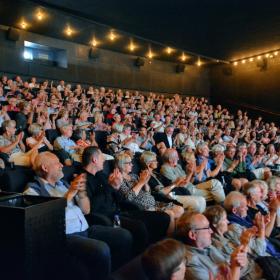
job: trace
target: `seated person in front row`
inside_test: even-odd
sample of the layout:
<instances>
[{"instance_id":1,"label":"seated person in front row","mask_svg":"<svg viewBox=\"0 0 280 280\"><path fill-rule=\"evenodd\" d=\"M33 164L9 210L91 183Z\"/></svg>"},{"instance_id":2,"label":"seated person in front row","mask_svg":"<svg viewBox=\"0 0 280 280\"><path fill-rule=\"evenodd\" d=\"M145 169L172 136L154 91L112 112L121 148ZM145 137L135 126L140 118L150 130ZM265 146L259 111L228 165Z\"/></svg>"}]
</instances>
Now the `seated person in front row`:
<instances>
[{"instance_id":1,"label":"seated person in front row","mask_svg":"<svg viewBox=\"0 0 280 280\"><path fill-rule=\"evenodd\" d=\"M115 228L97 225L93 226L89 226L84 216L90 212L90 204L85 185L86 179L84 173L77 177L71 182L70 186L62 180L63 176L62 165L57 157L53 154L49 152L43 152L36 156L33 168L36 174L33 182L28 183L25 194L34 195L38 195L48 197L63 197L67 199L67 205L65 215L66 229L67 239L69 250L73 250L75 255L87 263L92 270L94 266L95 275L100 276L100 280L108 274L111 261L107 251L111 251L113 268L116 268L126 262L130 257L132 245L132 237L127 230L120 228ZM88 250L92 247L92 251ZM108 248L107 243L111 249Z\"/></svg>"},{"instance_id":2,"label":"seated person in front row","mask_svg":"<svg viewBox=\"0 0 280 280\"><path fill-rule=\"evenodd\" d=\"M182 243L177 241L173 239L166 239L153 245L147 249L144 253L141 258L141 262L143 267L144 272L149 280L184 280L185 278L186 265L185 264L185 256L186 252L185 247Z\"/></svg>"},{"instance_id":3,"label":"seated person in front row","mask_svg":"<svg viewBox=\"0 0 280 280\"><path fill-rule=\"evenodd\" d=\"M228 279L235 280L240 279L240 269L247 265L247 255L246 250L243 246L237 247L231 255L230 262L221 252L211 245L212 241L211 240L212 231L208 220L204 215L195 213L191 214L184 214L180 219L177 226L177 238L186 245L186 271L187 279L203 280L218 279Z\"/></svg>"}]
</instances>

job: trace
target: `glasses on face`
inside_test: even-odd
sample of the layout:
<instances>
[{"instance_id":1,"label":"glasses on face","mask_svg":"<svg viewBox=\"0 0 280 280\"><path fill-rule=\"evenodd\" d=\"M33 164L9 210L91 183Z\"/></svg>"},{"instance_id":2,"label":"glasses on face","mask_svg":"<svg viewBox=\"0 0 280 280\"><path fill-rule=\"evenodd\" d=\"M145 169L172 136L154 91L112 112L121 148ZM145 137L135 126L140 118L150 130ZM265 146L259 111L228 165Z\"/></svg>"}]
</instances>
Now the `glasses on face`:
<instances>
[{"instance_id":1,"label":"glasses on face","mask_svg":"<svg viewBox=\"0 0 280 280\"><path fill-rule=\"evenodd\" d=\"M209 225L208 227L201 228L197 228L193 230L195 231L206 230L210 230L211 229Z\"/></svg>"},{"instance_id":2,"label":"glasses on face","mask_svg":"<svg viewBox=\"0 0 280 280\"><path fill-rule=\"evenodd\" d=\"M128 162L124 162L124 164L132 165L131 164L133 163L130 161Z\"/></svg>"}]
</instances>

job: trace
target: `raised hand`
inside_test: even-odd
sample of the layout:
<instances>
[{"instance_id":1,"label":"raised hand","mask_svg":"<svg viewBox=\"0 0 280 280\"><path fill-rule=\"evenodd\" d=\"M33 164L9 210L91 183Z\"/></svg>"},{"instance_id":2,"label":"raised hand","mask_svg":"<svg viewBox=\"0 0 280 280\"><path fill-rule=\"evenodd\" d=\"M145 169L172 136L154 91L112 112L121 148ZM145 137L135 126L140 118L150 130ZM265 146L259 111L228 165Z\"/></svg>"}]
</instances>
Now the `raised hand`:
<instances>
[{"instance_id":1,"label":"raised hand","mask_svg":"<svg viewBox=\"0 0 280 280\"><path fill-rule=\"evenodd\" d=\"M142 184L147 184L150 178L150 176L151 176L149 171L147 170L143 170L140 174L139 178L139 182L144 183Z\"/></svg>"},{"instance_id":2,"label":"raised hand","mask_svg":"<svg viewBox=\"0 0 280 280\"><path fill-rule=\"evenodd\" d=\"M116 167L110 175L108 181L110 185L114 188L118 190L119 189L121 184L123 180L123 177L119 169L117 168Z\"/></svg>"}]
</instances>

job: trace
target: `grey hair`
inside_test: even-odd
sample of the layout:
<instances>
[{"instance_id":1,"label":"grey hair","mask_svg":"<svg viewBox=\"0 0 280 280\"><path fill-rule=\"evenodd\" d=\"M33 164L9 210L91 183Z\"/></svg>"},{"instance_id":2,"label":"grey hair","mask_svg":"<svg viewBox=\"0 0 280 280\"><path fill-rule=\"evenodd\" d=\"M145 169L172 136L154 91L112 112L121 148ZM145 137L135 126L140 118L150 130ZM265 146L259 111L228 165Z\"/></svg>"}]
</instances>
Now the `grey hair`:
<instances>
[{"instance_id":1,"label":"grey hair","mask_svg":"<svg viewBox=\"0 0 280 280\"><path fill-rule=\"evenodd\" d=\"M12 124L16 125L16 121L14 120L7 120L3 122L2 125L3 130L6 131L6 129L12 125Z\"/></svg>"},{"instance_id":2,"label":"grey hair","mask_svg":"<svg viewBox=\"0 0 280 280\"><path fill-rule=\"evenodd\" d=\"M29 126L28 131L32 136L36 136L40 134L39 133L42 131L42 127L41 125L37 123L34 123Z\"/></svg>"},{"instance_id":3,"label":"grey hair","mask_svg":"<svg viewBox=\"0 0 280 280\"><path fill-rule=\"evenodd\" d=\"M205 142L199 142L196 147L196 149L197 151L201 149L206 146L208 147L208 144Z\"/></svg>"},{"instance_id":4,"label":"grey hair","mask_svg":"<svg viewBox=\"0 0 280 280\"><path fill-rule=\"evenodd\" d=\"M280 183L280 177L276 176L272 176L267 180L268 188L270 191L275 191L276 187L276 184L279 183Z\"/></svg>"},{"instance_id":5,"label":"grey hair","mask_svg":"<svg viewBox=\"0 0 280 280\"><path fill-rule=\"evenodd\" d=\"M156 159L156 154L154 152L148 151L144 151L141 155L140 160L143 165L147 165L147 164L155 159Z\"/></svg>"},{"instance_id":6,"label":"grey hair","mask_svg":"<svg viewBox=\"0 0 280 280\"><path fill-rule=\"evenodd\" d=\"M249 196L255 193L258 187L259 189L260 185L259 180L254 180L248 183L244 186L243 193L248 196Z\"/></svg>"},{"instance_id":7,"label":"grey hair","mask_svg":"<svg viewBox=\"0 0 280 280\"><path fill-rule=\"evenodd\" d=\"M177 151L175 149L169 148L170 149L166 149L165 153L164 151L163 157L162 155L163 162L167 162L167 163L175 157L175 152L177 157Z\"/></svg>"},{"instance_id":8,"label":"grey hair","mask_svg":"<svg viewBox=\"0 0 280 280\"><path fill-rule=\"evenodd\" d=\"M233 208L237 208L240 207L242 198L243 199L246 199L244 195L241 193L237 191L231 191L226 197L224 201L224 207L228 213L231 213Z\"/></svg>"},{"instance_id":9,"label":"grey hair","mask_svg":"<svg viewBox=\"0 0 280 280\"><path fill-rule=\"evenodd\" d=\"M132 160L131 156L128 153L124 152L120 152L120 153L116 155L115 159L115 163L116 167L118 167L122 172L125 163L128 159Z\"/></svg>"},{"instance_id":10,"label":"grey hair","mask_svg":"<svg viewBox=\"0 0 280 280\"><path fill-rule=\"evenodd\" d=\"M113 132L122 133L123 129L123 125L121 124L119 124L115 123L112 128L112 130Z\"/></svg>"}]
</instances>

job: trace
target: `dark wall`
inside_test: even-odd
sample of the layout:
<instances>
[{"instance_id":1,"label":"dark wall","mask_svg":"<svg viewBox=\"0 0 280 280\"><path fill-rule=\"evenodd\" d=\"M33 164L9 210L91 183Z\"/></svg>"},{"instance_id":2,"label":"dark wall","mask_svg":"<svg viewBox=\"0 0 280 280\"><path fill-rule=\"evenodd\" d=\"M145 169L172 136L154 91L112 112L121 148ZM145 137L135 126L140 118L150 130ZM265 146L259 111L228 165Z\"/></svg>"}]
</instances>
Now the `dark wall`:
<instances>
[{"instance_id":1,"label":"dark wall","mask_svg":"<svg viewBox=\"0 0 280 280\"><path fill-rule=\"evenodd\" d=\"M171 93L179 93L200 96L209 96L209 77L208 70L202 67L191 66L187 66L184 73L175 73L175 68L176 64L162 61L153 60L151 64L147 60L143 67L137 68L133 64L136 57L105 50L100 50L100 55L98 59L89 59L88 55L90 47L66 41L59 40L27 32L21 31L20 41L14 42L6 40L6 31L0 28L0 71L30 76L45 77L51 80L63 79L67 81L114 87L126 88ZM25 40L48 46L67 50L68 64L68 68L66 69L23 61L23 55L24 40Z\"/></svg>"},{"instance_id":2,"label":"dark wall","mask_svg":"<svg viewBox=\"0 0 280 280\"><path fill-rule=\"evenodd\" d=\"M256 61L250 62L236 66L229 67L225 66L219 66L213 67L210 71L211 95L211 99L216 102L227 104L235 108L242 108L252 112L252 113L262 115L268 119L279 120L280 116L279 103L280 105L280 56L273 58L268 58L267 69L262 70L256 65ZM230 69L232 69L232 74L230 73Z\"/></svg>"}]
</instances>

